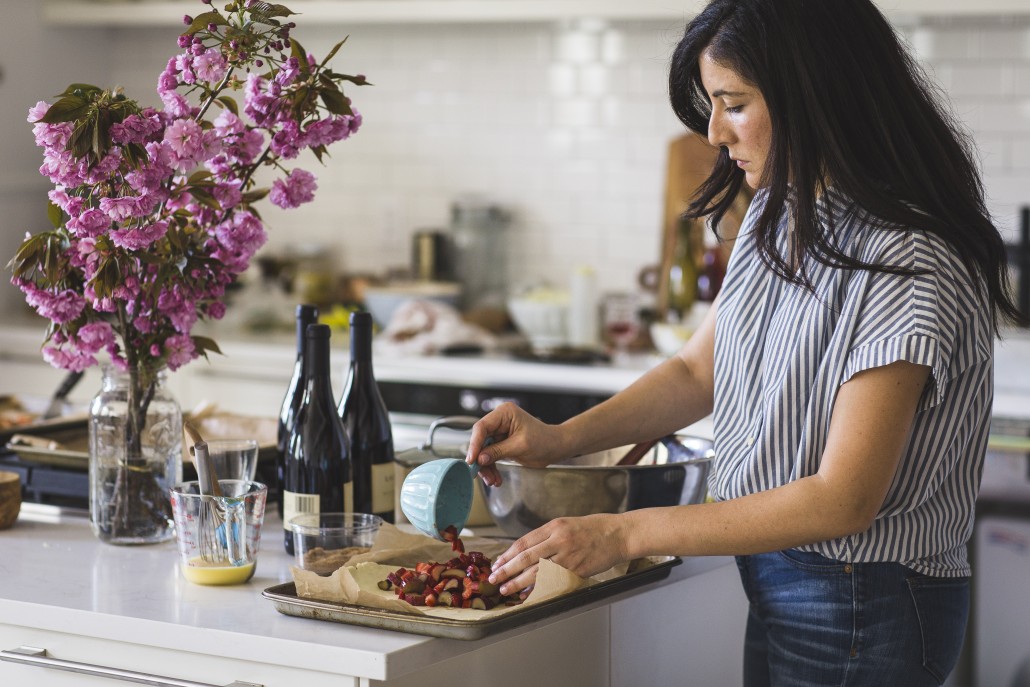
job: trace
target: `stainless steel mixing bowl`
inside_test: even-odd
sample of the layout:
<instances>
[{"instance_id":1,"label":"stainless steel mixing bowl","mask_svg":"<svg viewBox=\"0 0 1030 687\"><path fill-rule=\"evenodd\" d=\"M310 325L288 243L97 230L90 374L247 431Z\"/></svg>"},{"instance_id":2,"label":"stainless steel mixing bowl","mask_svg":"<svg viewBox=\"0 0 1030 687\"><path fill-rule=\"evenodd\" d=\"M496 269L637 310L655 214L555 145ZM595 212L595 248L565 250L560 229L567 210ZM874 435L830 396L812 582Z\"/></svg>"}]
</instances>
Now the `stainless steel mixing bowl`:
<instances>
[{"instance_id":1,"label":"stainless steel mixing bowl","mask_svg":"<svg viewBox=\"0 0 1030 687\"><path fill-rule=\"evenodd\" d=\"M491 487L478 480L488 509L496 524L509 535L518 537L558 517L579 516L597 513L619 513L640 508L699 503L707 496L707 481L714 453L711 441L695 437L675 435L663 439L638 465L621 467L615 465L630 447L581 456L543 468L528 468L512 462L501 461L496 464L503 481L499 487Z\"/></svg>"}]
</instances>

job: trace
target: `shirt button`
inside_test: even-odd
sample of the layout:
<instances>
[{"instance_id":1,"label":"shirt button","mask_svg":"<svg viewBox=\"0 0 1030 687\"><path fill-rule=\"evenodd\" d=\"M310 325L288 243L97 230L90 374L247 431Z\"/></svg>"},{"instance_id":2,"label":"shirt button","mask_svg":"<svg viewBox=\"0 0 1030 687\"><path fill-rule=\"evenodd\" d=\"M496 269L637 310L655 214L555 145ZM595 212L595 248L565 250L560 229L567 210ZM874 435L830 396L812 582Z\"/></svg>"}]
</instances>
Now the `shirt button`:
<instances>
[{"instance_id":1,"label":"shirt button","mask_svg":"<svg viewBox=\"0 0 1030 687\"><path fill-rule=\"evenodd\" d=\"M746 445L750 447L754 444L755 440L756 439L752 436L748 436L745 440Z\"/></svg>"}]
</instances>

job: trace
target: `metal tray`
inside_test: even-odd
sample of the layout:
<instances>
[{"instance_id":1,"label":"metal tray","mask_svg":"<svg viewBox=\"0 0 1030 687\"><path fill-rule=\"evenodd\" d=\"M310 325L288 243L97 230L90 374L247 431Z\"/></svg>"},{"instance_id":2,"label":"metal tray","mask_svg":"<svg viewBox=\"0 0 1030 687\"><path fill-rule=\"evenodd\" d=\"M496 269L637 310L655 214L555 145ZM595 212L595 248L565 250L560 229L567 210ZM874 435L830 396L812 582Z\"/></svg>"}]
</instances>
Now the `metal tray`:
<instances>
[{"instance_id":1,"label":"metal tray","mask_svg":"<svg viewBox=\"0 0 1030 687\"><path fill-rule=\"evenodd\" d=\"M627 574L541 603L518 608L505 614L468 621L410 614L390 610L298 597L293 582L276 585L263 590L262 596L271 600L278 611L286 615L450 639L474 640L532 622L548 618L579 606L666 578L673 567L683 562L680 558L669 556L635 560Z\"/></svg>"},{"instance_id":2,"label":"metal tray","mask_svg":"<svg viewBox=\"0 0 1030 687\"><path fill-rule=\"evenodd\" d=\"M84 470L88 469L89 454L88 419L85 415L72 418L60 418L21 427L6 433L1 439L7 439L5 448L18 455L20 459L50 466ZM267 440L259 445L258 460L259 465L276 460L277 446ZM18 435L24 435L43 441L54 442L57 446L52 448L45 445L26 444L15 441Z\"/></svg>"}]
</instances>

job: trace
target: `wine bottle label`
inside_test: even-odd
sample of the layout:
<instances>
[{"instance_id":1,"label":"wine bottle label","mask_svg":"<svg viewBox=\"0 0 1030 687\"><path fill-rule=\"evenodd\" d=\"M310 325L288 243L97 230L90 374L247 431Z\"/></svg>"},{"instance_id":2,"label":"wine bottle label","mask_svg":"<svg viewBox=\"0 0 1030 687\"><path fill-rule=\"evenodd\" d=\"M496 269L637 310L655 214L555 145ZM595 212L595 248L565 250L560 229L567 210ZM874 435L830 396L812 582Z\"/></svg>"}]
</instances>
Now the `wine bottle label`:
<instances>
[{"instance_id":1,"label":"wine bottle label","mask_svg":"<svg viewBox=\"0 0 1030 687\"><path fill-rule=\"evenodd\" d=\"M318 514L320 511L320 496L316 494L297 493L283 490L283 521L284 529L289 530L289 524L291 519L299 515L306 514Z\"/></svg>"},{"instance_id":2,"label":"wine bottle label","mask_svg":"<svg viewBox=\"0 0 1030 687\"><path fill-rule=\"evenodd\" d=\"M373 464L371 473L372 487L372 512L378 514L394 510L394 497L395 469L393 460L385 463Z\"/></svg>"},{"instance_id":3,"label":"wine bottle label","mask_svg":"<svg viewBox=\"0 0 1030 687\"><path fill-rule=\"evenodd\" d=\"M353 481L344 483L343 493L344 501L344 512L351 513L355 512L354 509L353 482Z\"/></svg>"}]
</instances>

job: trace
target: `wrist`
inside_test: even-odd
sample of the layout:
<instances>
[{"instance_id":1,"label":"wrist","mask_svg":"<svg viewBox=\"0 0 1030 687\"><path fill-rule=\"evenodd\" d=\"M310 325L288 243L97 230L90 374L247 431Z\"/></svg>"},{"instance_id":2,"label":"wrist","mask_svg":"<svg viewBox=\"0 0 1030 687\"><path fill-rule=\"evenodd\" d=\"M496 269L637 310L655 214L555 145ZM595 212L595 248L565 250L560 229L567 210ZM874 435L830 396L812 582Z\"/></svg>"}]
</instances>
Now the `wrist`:
<instances>
[{"instance_id":1,"label":"wrist","mask_svg":"<svg viewBox=\"0 0 1030 687\"><path fill-rule=\"evenodd\" d=\"M644 555L641 551L639 536L641 529L636 523L638 513L631 511L613 516L614 528L612 539L616 549L619 553L620 560L631 561Z\"/></svg>"}]
</instances>

